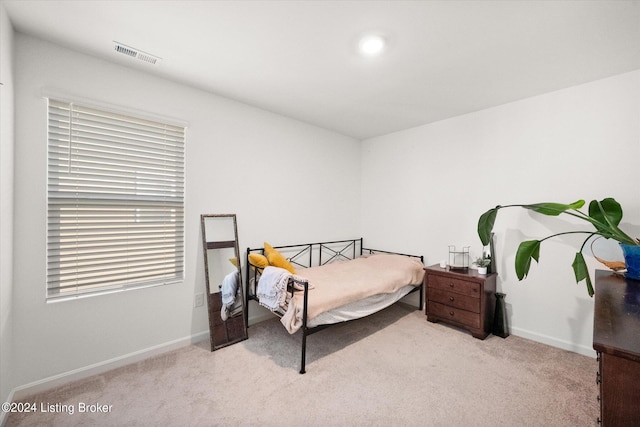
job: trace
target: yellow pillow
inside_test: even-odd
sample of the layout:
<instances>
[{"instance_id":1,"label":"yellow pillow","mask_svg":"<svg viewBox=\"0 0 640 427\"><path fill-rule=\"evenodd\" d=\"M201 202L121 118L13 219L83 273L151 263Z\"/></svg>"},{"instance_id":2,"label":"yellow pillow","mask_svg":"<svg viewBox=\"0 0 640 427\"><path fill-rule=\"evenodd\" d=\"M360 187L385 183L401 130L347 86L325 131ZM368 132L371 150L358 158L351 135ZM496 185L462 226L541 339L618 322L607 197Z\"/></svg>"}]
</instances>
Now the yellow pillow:
<instances>
[{"instance_id":1,"label":"yellow pillow","mask_svg":"<svg viewBox=\"0 0 640 427\"><path fill-rule=\"evenodd\" d=\"M270 265L269 264L268 260L264 255L256 253L250 253L249 256L249 263L253 266L260 268L265 268Z\"/></svg>"},{"instance_id":2,"label":"yellow pillow","mask_svg":"<svg viewBox=\"0 0 640 427\"><path fill-rule=\"evenodd\" d=\"M236 267L238 267L239 266L238 261L236 257L232 257L234 258L230 258L229 261Z\"/></svg>"},{"instance_id":3,"label":"yellow pillow","mask_svg":"<svg viewBox=\"0 0 640 427\"><path fill-rule=\"evenodd\" d=\"M264 243L265 253L266 257L270 265L281 268L285 269L294 274L296 273L295 269L291 263L278 251L266 242Z\"/></svg>"}]
</instances>

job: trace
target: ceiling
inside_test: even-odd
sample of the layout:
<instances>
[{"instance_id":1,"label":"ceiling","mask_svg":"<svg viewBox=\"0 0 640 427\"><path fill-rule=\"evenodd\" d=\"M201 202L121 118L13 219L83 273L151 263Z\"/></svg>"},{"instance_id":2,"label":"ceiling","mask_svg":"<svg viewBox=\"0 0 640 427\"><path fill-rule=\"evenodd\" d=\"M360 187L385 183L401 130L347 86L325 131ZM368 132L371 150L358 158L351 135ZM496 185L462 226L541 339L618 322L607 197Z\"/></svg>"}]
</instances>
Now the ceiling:
<instances>
[{"instance_id":1,"label":"ceiling","mask_svg":"<svg viewBox=\"0 0 640 427\"><path fill-rule=\"evenodd\" d=\"M361 140L479 110L640 68L640 1L208 1L63 1L1 0L16 30L83 52L307 122ZM389 46L382 56L373 58L359 56L356 47L359 36L371 32L383 35ZM161 58L155 66L114 51L114 40Z\"/></svg>"}]
</instances>

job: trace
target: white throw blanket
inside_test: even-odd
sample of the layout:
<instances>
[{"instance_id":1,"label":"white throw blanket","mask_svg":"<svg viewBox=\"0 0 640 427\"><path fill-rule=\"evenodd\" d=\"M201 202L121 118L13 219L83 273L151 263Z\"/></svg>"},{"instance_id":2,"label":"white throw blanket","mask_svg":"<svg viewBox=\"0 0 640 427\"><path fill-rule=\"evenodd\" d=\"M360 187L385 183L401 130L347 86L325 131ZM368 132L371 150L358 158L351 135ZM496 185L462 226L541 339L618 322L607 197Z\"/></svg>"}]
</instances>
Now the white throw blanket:
<instances>
[{"instance_id":1,"label":"white throw blanket","mask_svg":"<svg viewBox=\"0 0 640 427\"><path fill-rule=\"evenodd\" d=\"M286 298L287 286L291 273L284 269L277 267L269 266L264 269L258 282L257 293L260 305L264 306L272 311L275 311L285 306Z\"/></svg>"},{"instance_id":2,"label":"white throw blanket","mask_svg":"<svg viewBox=\"0 0 640 427\"><path fill-rule=\"evenodd\" d=\"M281 268L272 266L268 266L263 271L258 282L256 294L259 300L259 304L273 311L283 313L287 311L287 289L290 279L295 279L299 281L306 281L306 278L291 274L288 270ZM294 282L294 287L300 290L305 288L302 285ZM310 284L309 289L313 288Z\"/></svg>"}]
</instances>

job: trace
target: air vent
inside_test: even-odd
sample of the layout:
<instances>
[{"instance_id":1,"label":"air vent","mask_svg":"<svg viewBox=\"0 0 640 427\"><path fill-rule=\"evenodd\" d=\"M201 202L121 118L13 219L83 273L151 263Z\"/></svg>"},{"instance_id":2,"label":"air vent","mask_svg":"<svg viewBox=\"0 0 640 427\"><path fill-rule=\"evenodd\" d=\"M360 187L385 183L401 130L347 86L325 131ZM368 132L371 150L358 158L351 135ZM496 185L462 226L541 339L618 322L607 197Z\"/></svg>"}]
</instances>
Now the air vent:
<instances>
[{"instance_id":1,"label":"air vent","mask_svg":"<svg viewBox=\"0 0 640 427\"><path fill-rule=\"evenodd\" d=\"M141 60L152 64L156 64L158 58L153 56L142 53L139 52L137 58Z\"/></svg>"},{"instance_id":2,"label":"air vent","mask_svg":"<svg viewBox=\"0 0 640 427\"><path fill-rule=\"evenodd\" d=\"M115 45L114 49L118 52L131 57L136 58L142 61L155 65L160 59L159 57L152 55L131 47L114 41Z\"/></svg>"}]
</instances>

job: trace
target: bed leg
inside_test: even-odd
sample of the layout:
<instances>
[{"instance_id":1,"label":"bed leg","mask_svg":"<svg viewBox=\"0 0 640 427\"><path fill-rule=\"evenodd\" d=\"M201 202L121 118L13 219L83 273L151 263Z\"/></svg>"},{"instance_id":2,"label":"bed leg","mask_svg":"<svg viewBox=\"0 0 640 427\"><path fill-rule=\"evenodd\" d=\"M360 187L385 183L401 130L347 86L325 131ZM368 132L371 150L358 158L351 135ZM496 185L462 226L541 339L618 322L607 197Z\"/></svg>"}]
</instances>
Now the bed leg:
<instances>
[{"instance_id":1,"label":"bed leg","mask_svg":"<svg viewBox=\"0 0 640 427\"><path fill-rule=\"evenodd\" d=\"M244 293L245 304L244 308L245 326L247 329L249 326L248 322L249 314L248 310L249 308L249 303L250 299L249 295L250 287L250 277L251 269L249 266L249 260L250 248L247 248L246 256L245 260L246 272L245 288Z\"/></svg>"},{"instance_id":2,"label":"bed leg","mask_svg":"<svg viewBox=\"0 0 640 427\"><path fill-rule=\"evenodd\" d=\"M302 343L301 362L301 368L299 373L301 374L305 374L306 348L306 338L307 336L306 327L304 331L303 329Z\"/></svg>"},{"instance_id":3,"label":"bed leg","mask_svg":"<svg viewBox=\"0 0 640 427\"><path fill-rule=\"evenodd\" d=\"M301 361L301 365L300 374L305 374L306 350L307 326L308 299L308 295L309 285L307 281L305 281L304 284L303 310L303 322L302 329L303 333L302 338Z\"/></svg>"}]
</instances>

